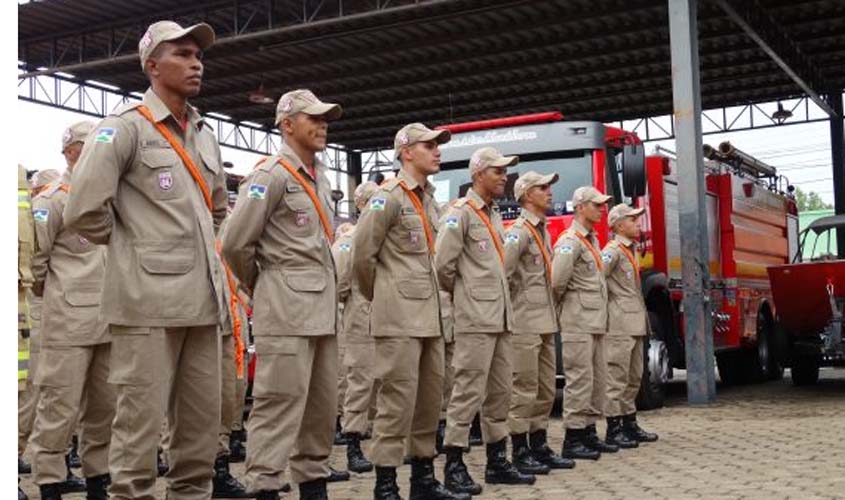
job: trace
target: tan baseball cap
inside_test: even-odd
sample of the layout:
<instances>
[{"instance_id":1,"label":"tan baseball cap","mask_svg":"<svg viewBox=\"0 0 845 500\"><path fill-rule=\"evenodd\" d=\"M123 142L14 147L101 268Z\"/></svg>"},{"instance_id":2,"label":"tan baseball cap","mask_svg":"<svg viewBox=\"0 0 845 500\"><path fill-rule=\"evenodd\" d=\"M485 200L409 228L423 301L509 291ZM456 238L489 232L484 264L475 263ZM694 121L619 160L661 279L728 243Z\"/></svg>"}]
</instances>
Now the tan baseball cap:
<instances>
[{"instance_id":1,"label":"tan baseball cap","mask_svg":"<svg viewBox=\"0 0 845 500\"><path fill-rule=\"evenodd\" d=\"M572 200L573 207L586 202L592 202L598 204L603 204L608 202L611 198L611 196L603 194L595 188L591 186L583 186L576 189L574 192Z\"/></svg>"},{"instance_id":2,"label":"tan baseball cap","mask_svg":"<svg viewBox=\"0 0 845 500\"><path fill-rule=\"evenodd\" d=\"M213 28L209 25L205 23L196 24L185 28L173 21L165 20L167 21L159 21L150 25L147 30L141 38L138 45L141 64L143 70L146 61L160 43L177 40L186 36L190 35L194 38L201 49L205 50L213 44L215 40L215 34Z\"/></svg>"},{"instance_id":3,"label":"tan baseball cap","mask_svg":"<svg viewBox=\"0 0 845 500\"><path fill-rule=\"evenodd\" d=\"M435 141L439 144L444 144L450 141L451 137L451 132L445 129L437 130L433 130L420 123L411 123L401 128L397 133L394 140L394 157L398 158L403 148L410 146L416 143L423 142Z\"/></svg>"},{"instance_id":4,"label":"tan baseball cap","mask_svg":"<svg viewBox=\"0 0 845 500\"><path fill-rule=\"evenodd\" d=\"M626 217L637 217L643 214L645 208L633 208L626 204L620 203L613 207L608 214L608 224L612 227L620 220Z\"/></svg>"},{"instance_id":5,"label":"tan baseball cap","mask_svg":"<svg viewBox=\"0 0 845 500\"><path fill-rule=\"evenodd\" d=\"M378 191L379 187L375 182L370 181L366 181L356 187L353 198L356 205L368 202L372 195Z\"/></svg>"},{"instance_id":6,"label":"tan baseball cap","mask_svg":"<svg viewBox=\"0 0 845 500\"><path fill-rule=\"evenodd\" d=\"M77 142L84 142L88 135L93 129L95 127L95 123L91 121L82 121L73 124L64 130L62 137L62 152L64 152L67 147Z\"/></svg>"},{"instance_id":7,"label":"tan baseball cap","mask_svg":"<svg viewBox=\"0 0 845 500\"><path fill-rule=\"evenodd\" d=\"M42 188L59 179L61 175L59 171L54 169L43 169L35 172L30 179L30 189L35 190Z\"/></svg>"},{"instance_id":8,"label":"tan baseball cap","mask_svg":"<svg viewBox=\"0 0 845 500\"><path fill-rule=\"evenodd\" d=\"M485 147L475 151L470 158L470 174L472 175L485 169L491 167L511 167L517 165L519 161L518 156L504 156L496 149L492 147Z\"/></svg>"},{"instance_id":9,"label":"tan baseball cap","mask_svg":"<svg viewBox=\"0 0 845 500\"><path fill-rule=\"evenodd\" d=\"M299 89L288 92L281 96L277 105L275 124L278 125L283 119L301 112L313 116L323 116L328 121L339 119L342 114L342 109L339 104L325 103L321 101L308 89Z\"/></svg>"},{"instance_id":10,"label":"tan baseball cap","mask_svg":"<svg viewBox=\"0 0 845 500\"><path fill-rule=\"evenodd\" d=\"M514 195L516 200L519 201L526 192L532 187L550 185L558 181L559 177L557 173L542 175L534 171L528 171L519 176L514 185Z\"/></svg>"}]
</instances>

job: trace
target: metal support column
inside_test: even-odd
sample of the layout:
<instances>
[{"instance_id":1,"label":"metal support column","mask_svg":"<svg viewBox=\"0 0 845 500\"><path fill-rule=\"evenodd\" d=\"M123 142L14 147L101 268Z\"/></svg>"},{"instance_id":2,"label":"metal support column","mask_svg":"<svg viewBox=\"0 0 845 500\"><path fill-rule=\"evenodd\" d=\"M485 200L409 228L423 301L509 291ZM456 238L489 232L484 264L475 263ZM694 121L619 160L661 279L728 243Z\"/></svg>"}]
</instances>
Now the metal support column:
<instances>
[{"instance_id":1,"label":"metal support column","mask_svg":"<svg viewBox=\"0 0 845 500\"><path fill-rule=\"evenodd\" d=\"M357 213L354 206L354 197L353 195L356 187L362 183L362 155L360 151L349 150L347 153L347 177L350 208L350 215L354 217Z\"/></svg>"},{"instance_id":2,"label":"metal support column","mask_svg":"<svg viewBox=\"0 0 845 500\"><path fill-rule=\"evenodd\" d=\"M831 145L833 178L834 206L836 214L845 214L845 132L843 128L843 99L841 90L837 90L829 94L828 99L836 115L830 118ZM837 229L837 251L839 258L845 258L845 230Z\"/></svg>"},{"instance_id":3,"label":"metal support column","mask_svg":"<svg viewBox=\"0 0 845 500\"><path fill-rule=\"evenodd\" d=\"M712 329L709 299L709 256L707 226L702 138L700 85L697 23L697 0L668 0L669 14L674 114L676 136L680 237L684 297L683 302L688 402L692 404L711 403L715 398L715 374Z\"/></svg>"}]
</instances>

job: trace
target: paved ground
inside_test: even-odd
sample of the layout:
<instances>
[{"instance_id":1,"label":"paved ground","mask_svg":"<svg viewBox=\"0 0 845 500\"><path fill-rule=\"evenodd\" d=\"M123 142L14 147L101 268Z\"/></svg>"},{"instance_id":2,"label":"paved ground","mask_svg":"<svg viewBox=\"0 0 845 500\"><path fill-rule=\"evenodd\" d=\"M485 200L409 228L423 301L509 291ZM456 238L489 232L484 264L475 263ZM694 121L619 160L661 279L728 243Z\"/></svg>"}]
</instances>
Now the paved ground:
<instances>
[{"instance_id":1,"label":"paved ground","mask_svg":"<svg viewBox=\"0 0 845 500\"><path fill-rule=\"evenodd\" d=\"M717 403L706 407L690 407L686 405L683 382L673 384L666 408L642 414L640 420L644 427L660 433L660 441L635 450L604 456L597 462L580 461L575 469L541 477L533 487L486 486L478 500L507 498L511 500L591 499L754 499L769 500L793 498L803 500L845 498L845 370L825 369L818 386L806 388L793 388L788 373L783 381L738 388L719 388ZM331 499L372 499L373 473L355 476L350 482L330 485ZM480 481L483 477L484 451L476 447L468 457L472 476ZM553 448L560 449L562 435L559 420L553 420L550 433ZM403 495L408 495L408 466L400 470L400 485ZM31 482L25 477L22 483L30 498L39 498ZM342 448L336 448L333 461L340 466L346 464ZM437 476L442 479L443 460L437 459ZM158 480L160 498L164 498L164 480ZM242 463L233 468L238 475L244 474ZM76 494L65 498L83 499L84 495ZM298 498L296 492L288 498Z\"/></svg>"}]
</instances>

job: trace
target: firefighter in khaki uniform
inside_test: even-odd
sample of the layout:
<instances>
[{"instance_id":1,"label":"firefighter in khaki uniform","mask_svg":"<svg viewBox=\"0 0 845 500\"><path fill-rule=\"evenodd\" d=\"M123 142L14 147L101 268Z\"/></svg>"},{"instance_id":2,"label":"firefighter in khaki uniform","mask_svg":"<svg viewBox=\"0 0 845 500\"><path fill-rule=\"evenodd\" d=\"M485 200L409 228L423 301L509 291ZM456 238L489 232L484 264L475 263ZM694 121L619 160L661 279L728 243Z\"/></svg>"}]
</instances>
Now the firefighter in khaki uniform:
<instances>
[{"instance_id":1,"label":"firefighter in khaki uniform","mask_svg":"<svg viewBox=\"0 0 845 500\"><path fill-rule=\"evenodd\" d=\"M513 298L514 320L513 352L514 366L513 385L508 422L512 443L513 464L523 473L546 474L552 469L574 468L574 461L556 455L547 445L548 422L556 394L555 351L555 334L559 330L551 285L551 239L546 226L546 213L552 206L551 185L558 181L558 174L540 175L532 170L520 176L514 184L514 197L522 207L520 215L505 235L505 265Z\"/></svg>"},{"instance_id":2,"label":"firefighter in khaki uniform","mask_svg":"<svg viewBox=\"0 0 845 500\"><path fill-rule=\"evenodd\" d=\"M29 287L27 291L26 301L29 307L30 324L28 341L29 345L29 366L24 390L19 391L18 404L18 474L25 474L31 473L31 466L23 460L35 416L35 410L37 402L38 386L32 383L36 376L40 351L40 328L42 301L40 297L35 296ZM33 200L53 182L59 179L61 174L56 169L46 169L37 172L30 178L29 186ZM30 221L32 217L30 202L28 200L26 210Z\"/></svg>"},{"instance_id":3,"label":"firefighter in khaki uniform","mask_svg":"<svg viewBox=\"0 0 845 500\"><path fill-rule=\"evenodd\" d=\"M643 208L634 209L624 203L616 205L609 211L608 220L615 237L605 246L602 253L608 292L608 313L607 364L608 368L606 413L607 419L607 430L606 441L624 448L634 448L640 442L652 442L658 440L658 435L643 431L637 423L635 399L641 383L646 336L648 329L648 315L642 293L636 244L641 232L639 217L645 212Z\"/></svg>"},{"instance_id":4,"label":"firefighter in khaki uniform","mask_svg":"<svg viewBox=\"0 0 845 500\"><path fill-rule=\"evenodd\" d=\"M361 449L362 436L369 430L370 409L374 406L375 392L373 370L375 359L375 342L370 333L370 303L365 299L352 275L352 264L354 225L349 224L347 229L334 243L332 250L337 270L338 292L339 301L342 306L342 331L346 347L345 354L341 361L346 381L343 394L342 429L346 442L348 469L353 472L361 473L371 471L374 465L367 460ZM359 185L354 191L354 203L359 213L363 210L374 193L378 191L379 185L369 181Z\"/></svg>"},{"instance_id":5,"label":"firefighter in khaki uniform","mask_svg":"<svg viewBox=\"0 0 845 500\"><path fill-rule=\"evenodd\" d=\"M561 331L563 366L566 379L564 394L563 422L566 429L562 455L568 458L597 460L602 452L616 452L619 448L601 441L596 434L595 423L601 416L605 406L606 368L604 339L607 327L607 291L598 241L592 227L601 220L604 208L610 198L589 185L575 190L572 201L575 211L573 222L556 242L552 266L552 286L555 297Z\"/></svg>"},{"instance_id":6,"label":"firefighter in khaki uniform","mask_svg":"<svg viewBox=\"0 0 845 500\"><path fill-rule=\"evenodd\" d=\"M105 277L106 248L92 243L63 224L62 216L71 188L70 181L84 143L95 124L86 121L74 124L65 131L62 140L67 169L60 179L45 190L32 204L39 250L33 261L34 295L42 297L41 365L36 382L40 389L30 442L32 448L34 481L38 486L43 499L58 499L65 492L85 490L84 484L72 488L67 484L68 474L67 447L78 419L81 427L81 457L89 498L105 499L108 480L108 459L111 425L115 409L115 391L108 382L110 358L110 337L106 325L99 320L101 294Z\"/></svg>"},{"instance_id":7,"label":"firefighter in khaki uniform","mask_svg":"<svg viewBox=\"0 0 845 500\"><path fill-rule=\"evenodd\" d=\"M397 132L394 143L395 157L402 165L396 177L385 182L371 198L358 223L353 238L353 273L364 298L371 302L371 332L375 338L376 376L380 381L371 453L376 469L375 500L397 500L401 498L396 480L396 468L402 465L406 438L411 464L410 499L467 500L469 496L453 494L437 481L434 473L435 437L443 388L444 358L437 280L432 257L438 212L433 195L434 187L426 178L439 171L440 159L439 145L448 141L452 135L447 131L433 131L418 122L405 126Z\"/></svg>"},{"instance_id":8,"label":"firefighter in khaki uniform","mask_svg":"<svg viewBox=\"0 0 845 500\"><path fill-rule=\"evenodd\" d=\"M220 418L220 367L218 326L222 320L222 286L215 248L214 231L226 216L227 192L218 142L201 116L186 100L199 93L202 74L201 52L213 43L214 31L203 23L185 29L170 20L153 23L139 41L140 62L152 85L141 101L120 107L100 123L86 143L72 180L73 185L64 213L65 225L96 244L109 245L100 313L112 335L109 382L117 389L117 404L109 453L110 499L155 499L156 451L166 407L170 440L167 497L171 499L208 498L212 490L212 476Z\"/></svg>"},{"instance_id":9,"label":"firefighter in khaki uniform","mask_svg":"<svg viewBox=\"0 0 845 500\"><path fill-rule=\"evenodd\" d=\"M29 354L28 338L32 324L29 307L28 299L34 280L31 269L32 258L37 250L34 222L31 210L31 199L27 181L26 169L19 163L18 168L18 267L18 381L19 402L21 392L25 390L28 382ZM19 486L18 489L18 500L27 500L27 496ZM19 470L22 462L20 457L21 451L19 445Z\"/></svg>"},{"instance_id":10,"label":"firefighter in khaki uniform","mask_svg":"<svg viewBox=\"0 0 845 500\"><path fill-rule=\"evenodd\" d=\"M282 95L277 106L276 123L283 136L283 144L278 154L262 161L243 182L222 244L222 254L241 286L252 292L255 347L257 359L253 407L247 423L248 439L245 485L261 499L276 499L283 486L283 474L290 458L291 479L299 485L300 499L327 499L326 482L330 475L328 460L332 447L337 407L337 316L335 268L330 249L333 238L331 188L323 165L315 155L325 149L328 121L339 118L342 112L340 105L324 103L308 90L295 90Z\"/></svg>"},{"instance_id":11,"label":"firefighter in khaki uniform","mask_svg":"<svg viewBox=\"0 0 845 500\"><path fill-rule=\"evenodd\" d=\"M507 418L512 387L512 353L511 336L513 315L504 263L503 237L504 230L493 200L504 195L507 178L507 167L518 164L515 156L504 157L496 149L487 147L473 152L469 165L473 185L471 189L449 209L437 238L435 262L441 287L453 295L455 349L453 358L454 382L447 411L447 425L443 448L447 456L445 468L447 488L474 494L480 494L483 487L472 480L462 459L463 450L468 446L470 426L475 414L481 409L481 426L487 454L484 482L492 484L534 484L535 476L520 473L507 459Z\"/></svg>"}]
</instances>

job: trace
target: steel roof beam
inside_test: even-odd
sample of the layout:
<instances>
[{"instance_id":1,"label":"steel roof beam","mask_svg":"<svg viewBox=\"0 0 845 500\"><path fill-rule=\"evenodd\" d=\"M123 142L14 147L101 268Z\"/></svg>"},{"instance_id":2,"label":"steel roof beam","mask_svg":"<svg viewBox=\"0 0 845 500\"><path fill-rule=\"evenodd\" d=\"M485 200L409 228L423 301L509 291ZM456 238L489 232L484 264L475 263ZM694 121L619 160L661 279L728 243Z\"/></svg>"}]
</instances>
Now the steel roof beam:
<instances>
[{"instance_id":1,"label":"steel roof beam","mask_svg":"<svg viewBox=\"0 0 845 500\"><path fill-rule=\"evenodd\" d=\"M831 90L825 82L820 72L813 63L801 50L788 34L756 0L715 0L730 18L775 61L787 75L796 82L807 95L823 110L832 118L838 115L822 95L824 92Z\"/></svg>"}]
</instances>

